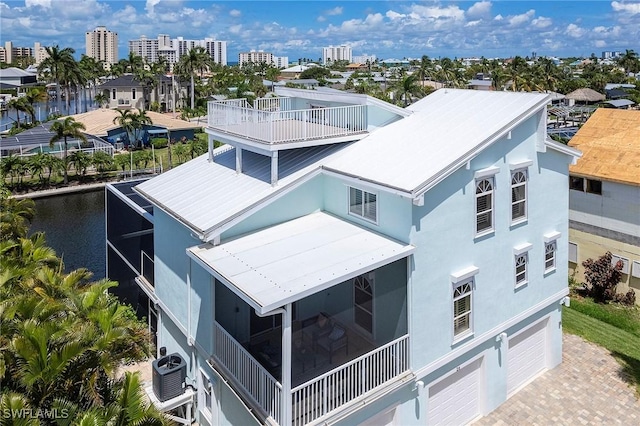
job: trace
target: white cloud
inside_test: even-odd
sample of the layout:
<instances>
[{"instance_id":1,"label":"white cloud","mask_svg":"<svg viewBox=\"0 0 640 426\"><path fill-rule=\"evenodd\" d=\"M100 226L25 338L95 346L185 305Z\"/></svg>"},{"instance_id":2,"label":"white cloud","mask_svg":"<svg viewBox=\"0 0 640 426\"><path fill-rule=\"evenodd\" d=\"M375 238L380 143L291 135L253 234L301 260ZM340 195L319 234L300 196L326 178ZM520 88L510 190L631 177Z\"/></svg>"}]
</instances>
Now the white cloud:
<instances>
[{"instance_id":1,"label":"white cloud","mask_svg":"<svg viewBox=\"0 0 640 426\"><path fill-rule=\"evenodd\" d=\"M326 20L327 19L323 16L318 16L317 21L318 22L325 22Z\"/></svg>"},{"instance_id":2,"label":"white cloud","mask_svg":"<svg viewBox=\"0 0 640 426\"><path fill-rule=\"evenodd\" d=\"M552 25L552 20L551 18L543 17L539 17L532 20L532 25L536 28L540 29L547 28Z\"/></svg>"},{"instance_id":3,"label":"white cloud","mask_svg":"<svg viewBox=\"0 0 640 426\"><path fill-rule=\"evenodd\" d=\"M580 38L584 36L587 32L585 29L578 26L572 23L568 25L564 33L571 37L576 38Z\"/></svg>"},{"instance_id":4,"label":"white cloud","mask_svg":"<svg viewBox=\"0 0 640 426\"><path fill-rule=\"evenodd\" d=\"M328 15L332 16L341 15L343 12L343 7L335 7L335 8L328 10L325 12L327 16Z\"/></svg>"},{"instance_id":5,"label":"white cloud","mask_svg":"<svg viewBox=\"0 0 640 426\"><path fill-rule=\"evenodd\" d=\"M640 14L640 3L624 3L616 1L613 1L611 4L613 10L617 12L623 12L628 13L633 15Z\"/></svg>"},{"instance_id":6,"label":"white cloud","mask_svg":"<svg viewBox=\"0 0 640 426\"><path fill-rule=\"evenodd\" d=\"M532 9L526 12L526 13L513 16L510 16L508 20L510 26L518 26L527 22L534 16L535 16L535 10Z\"/></svg>"},{"instance_id":7,"label":"white cloud","mask_svg":"<svg viewBox=\"0 0 640 426\"><path fill-rule=\"evenodd\" d=\"M243 26L240 24L236 24L238 25L233 25L228 28L229 32L232 34L239 34L242 32Z\"/></svg>"},{"instance_id":8,"label":"white cloud","mask_svg":"<svg viewBox=\"0 0 640 426\"><path fill-rule=\"evenodd\" d=\"M465 27L473 27L479 25L481 22L481 20L477 20L473 21L470 21L465 24Z\"/></svg>"},{"instance_id":9,"label":"white cloud","mask_svg":"<svg viewBox=\"0 0 640 426\"><path fill-rule=\"evenodd\" d=\"M485 17L489 15L491 10L492 4L490 1L483 1L474 4L467 10L466 15L471 18L480 17Z\"/></svg>"},{"instance_id":10,"label":"white cloud","mask_svg":"<svg viewBox=\"0 0 640 426\"><path fill-rule=\"evenodd\" d=\"M494 19L496 21L502 21L504 19L502 15L500 14L499 14L495 16Z\"/></svg>"},{"instance_id":11,"label":"white cloud","mask_svg":"<svg viewBox=\"0 0 640 426\"><path fill-rule=\"evenodd\" d=\"M445 18L457 20L461 20L464 19L464 11L459 8L458 6L452 5L445 7L431 6L413 5L411 9L412 9L412 15L419 18L425 18L440 19Z\"/></svg>"},{"instance_id":12,"label":"white cloud","mask_svg":"<svg viewBox=\"0 0 640 426\"><path fill-rule=\"evenodd\" d=\"M240 10L234 9L229 12L229 14L230 16L235 17L240 17L242 14Z\"/></svg>"},{"instance_id":13,"label":"white cloud","mask_svg":"<svg viewBox=\"0 0 640 426\"><path fill-rule=\"evenodd\" d=\"M154 14L154 9L156 5L160 3L161 0L146 0L145 10L150 14Z\"/></svg>"},{"instance_id":14,"label":"white cloud","mask_svg":"<svg viewBox=\"0 0 640 426\"><path fill-rule=\"evenodd\" d=\"M25 0L25 6L28 8L35 7L39 6L48 9L52 8L51 7L51 0Z\"/></svg>"},{"instance_id":15,"label":"white cloud","mask_svg":"<svg viewBox=\"0 0 640 426\"><path fill-rule=\"evenodd\" d=\"M385 16L390 19L393 20L400 19L406 17L406 15L395 12L395 11L390 10L386 12Z\"/></svg>"},{"instance_id":16,"label":"white cloud","mask_svg":"<svg viewBox=\"0 0 640 426\"><path fill-rule=\"evenodd\" d=\"M606 41L602 40L595 40L594 45L596 46L594 47L603 48L607 46L607 45Z\"/></svg>"}]
</instances>

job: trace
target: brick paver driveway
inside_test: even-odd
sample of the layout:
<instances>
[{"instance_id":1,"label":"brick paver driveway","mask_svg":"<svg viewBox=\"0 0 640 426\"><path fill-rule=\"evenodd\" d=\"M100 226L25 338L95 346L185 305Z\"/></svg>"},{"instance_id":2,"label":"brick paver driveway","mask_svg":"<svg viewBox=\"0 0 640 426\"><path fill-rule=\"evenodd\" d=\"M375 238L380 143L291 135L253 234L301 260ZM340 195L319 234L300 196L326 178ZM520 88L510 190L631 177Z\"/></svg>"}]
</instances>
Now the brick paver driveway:
<instances>
[{"instance_id":1,"label":"brick paver driveway","mask_svg":"<svg viewBox=\"0 0 640 426\"><path fill-rule=\"evenodd\" d=\"M637 397L633 388L621 378L621 367L607 350L585 341L574 335L564 334L563 339L563 363L558 367L545 373L523 389L494 411L474 424L474 426L485 425L542 425L608 425L612 424L629 425L640 425L640 401Z\"/></svg>"}]
</instances>

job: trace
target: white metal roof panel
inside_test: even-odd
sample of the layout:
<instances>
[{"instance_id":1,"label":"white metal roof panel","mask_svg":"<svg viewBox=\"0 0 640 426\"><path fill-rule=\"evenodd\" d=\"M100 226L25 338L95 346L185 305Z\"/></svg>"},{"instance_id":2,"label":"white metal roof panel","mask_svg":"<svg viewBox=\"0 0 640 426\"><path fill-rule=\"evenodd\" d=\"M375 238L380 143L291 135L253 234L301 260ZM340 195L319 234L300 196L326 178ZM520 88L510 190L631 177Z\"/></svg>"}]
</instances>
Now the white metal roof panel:
<instances>
[{"instance_id":1,"label":"white metal roof panel","mask_svg":"<svg viewBox=\"0 0 640 426\"><path fill-rule=\"evenodd\" d=\"M313 214L276 225L216 246L205 244L188 249L190 256L232 285L232 289L242 296L261 313L267 312L409 255L415 248L323 212Z\"/></svg>"},{"instance_id":2,"label":"white metal roof panel","mask_svg":"<svg viewBox=\"0 0 640 426\"><path fill-rule=\"evenodd\" d=\"M440 89L406 109L414 111L412 115L380 129L361 141L351 146L338 158L328 162L324 168L409 192L418 190L431 180L445 173L467 156L471 155L494 137L512 127L521 119L544 107L548 99L547 94L540 94L452 89Z\"/></svg>"},{"instance_id":3,"label":"white metal roof panel","mask_svg":"<svg viewBox=\"0 0 640 426\"><path fill-rule=\"evenodd\" d=\"M235 149L227 146L216 150L213 163L208 162L208 154L203 155L180 166L138 185L135 189L159 207L175 217L195 231L204 235L247 209L282 190L290 183L320 167L320 161L329 156L334 155L344 148L344 145L325 145L311 148L280 151L278 163L278 185L273 187L270 182L270 157L243 150L243 173L237 174L235 168Z\"/></svg>"}]
</instances>

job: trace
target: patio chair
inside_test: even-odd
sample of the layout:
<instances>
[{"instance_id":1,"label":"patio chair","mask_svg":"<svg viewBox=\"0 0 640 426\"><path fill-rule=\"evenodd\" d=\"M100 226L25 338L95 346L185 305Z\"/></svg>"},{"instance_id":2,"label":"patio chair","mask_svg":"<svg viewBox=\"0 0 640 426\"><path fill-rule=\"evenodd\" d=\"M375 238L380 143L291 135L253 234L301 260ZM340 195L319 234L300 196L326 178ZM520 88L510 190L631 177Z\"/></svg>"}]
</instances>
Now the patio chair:
<instances>
[{"instance_id":1,"label":"patio chair","mask_svg":"<svg viewBox=\"0 0 640 426\"><path fill-rule=\"evenodd\" d=\"M346 330L341 324L333 323L331 332L319 338L315 341L316 346L327 352L329 356L329 363L332 363L333 356L339 349L345 348L345 354L348 355L348 335Z\"/></svg>"}]
</instances>

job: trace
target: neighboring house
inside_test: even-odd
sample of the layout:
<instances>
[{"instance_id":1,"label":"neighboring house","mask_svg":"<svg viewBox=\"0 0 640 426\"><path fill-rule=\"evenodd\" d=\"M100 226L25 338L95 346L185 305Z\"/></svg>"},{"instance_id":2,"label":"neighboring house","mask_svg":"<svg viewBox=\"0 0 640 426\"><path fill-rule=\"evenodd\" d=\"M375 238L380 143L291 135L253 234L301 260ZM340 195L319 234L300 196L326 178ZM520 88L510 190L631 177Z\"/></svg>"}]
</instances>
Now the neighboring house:
<instances>
[{"instance_id":1,"label":"neighboring house","mask_svg":"<svg viewBox=\"0 0 640 426\"><path fill-rule=\"evenodd\" d=\"M99 137L112 143L112 144L121 143L125 146L129 145L131 139L138 136L144 144L147 144L151 138L158 137L170 138L174 142L179 141L184 138L188 140L193 140L196 131L201 129L202 125L195 122L186 121L174 118L169 114L163 114L151 111L145 111L146 116L150 119L152 124L145 124L137 135L128 135L117 120L120 115L117 109L104 109L102 108L84 113L73 115L74 120L81 123L85 126L85 133Z\"/></svg>"},{"instance_id":2,"label":"neighboring house","mask_svg":"<svg viewBox=\"0 0 640 426\"><path fill-rule=\"evenodd\" d=\"M19 68L13 67L4 69L0 69L0 83L15 86L19 88L23 86L32 86L36 84L37 80L36 74L30 73L23 70Z\"/></svg>"},{"instance_id":3,"label":"neighboring house","mask_svg":"<svg viewBox=\"0 0 640 426\"><path fill-rule=\"evenodd\" d=\"M107 229L110 276L123 276L141 299L157 321L158 346L186 361L188 393L158 404L160 408L187 404L195 393L195 417L199 424L456 424L465 424L490 412L542 372L558 365L562 358L561 304L568 299L568 166L580 152L546 138L546 106L550 98L543 94L440 89L404 110L366 95L277 87L280 97L255 101L253 108L242 99L208 103L209 153L141 184L107 187ZM213 150L214 139L227 144Z\"/></svg>"},{"instance_id":4,"label":"neighboring house","mask_svg":"<svg viewBox=\"0 0 640 426\"><path fill-rule=\"evenodd\" d=\"M588 258L596 259L609 251L614 255L614 261L623 260L622 280L618 287L618 292L626 292L631 288L640 296L640 111L598 108L570 141L569 145L582 151L583 155L576 165L570 167L570 271L576 274L577 281L582 281L584 270L581 263ZM640 297L635 300L640 304Z\"/></svg>"},{"instance_id":5,"label":"neighboring house","mask_svg":"<svg viewBox=\"0 0 640 426\"><path fill-rule=\"evenodd\" d=\"M170 111L174 109L174 104L184 91L178 88L178 83L174 81L169 77L163 75L159 76L154 86L147 89L147 105L145 105L144 93L145 87L132 75L125 75L109 80L98 86L98 90L105 94L108 98L109 102L106 108L116 108L125 109L129 108L146 109L150 109L151 103L158 102L161 111ZM175 92L171 89L175 86ZM178 90L182 91L178 94Z\"/></svg>"}]
</instances>

